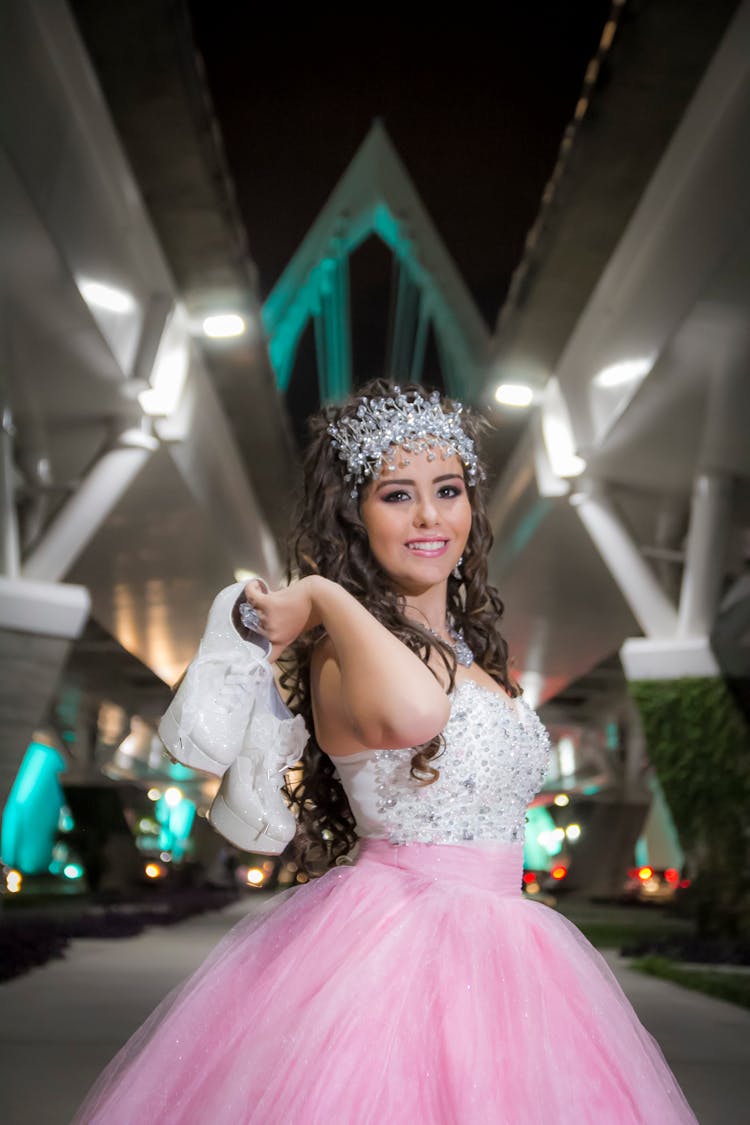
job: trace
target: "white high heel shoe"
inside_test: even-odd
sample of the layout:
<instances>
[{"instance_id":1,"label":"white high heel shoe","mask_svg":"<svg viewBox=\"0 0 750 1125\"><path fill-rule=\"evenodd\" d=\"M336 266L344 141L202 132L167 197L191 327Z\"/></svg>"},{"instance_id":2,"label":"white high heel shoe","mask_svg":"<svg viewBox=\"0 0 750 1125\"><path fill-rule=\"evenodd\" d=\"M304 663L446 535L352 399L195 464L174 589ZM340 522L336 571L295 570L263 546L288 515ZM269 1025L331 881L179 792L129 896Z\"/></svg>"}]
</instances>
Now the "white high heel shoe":
<instances>
[{"instance_id":1,"label":"white high heel shoe","mask_svg":"<svg viewBox=\"0 0 750 1125\"><path fill-rule=\"evenodd\" d=\"M233 611L245 588L242 581L221 591L214 601L199 649L158 729L169 755L184 765L223 777L222 784L209 811L209 820L218 832L240 848L264 854L280 854L296 832L296 821L280 793L284 771L300 759L308 736L302 716L293 716L281 699L268 660L272 645L263 635L246 630L246 640L238 632L233 619Z\"/></svg>"},{"instance_id":2,"label":"white high heel shoe","mask_svg":"<svg viewBox=\"0 0 750 1125\"><path fill-rule=\"evenodd\" d=\"M279 697L274 684L266 706L259 705L249 725L240 753L223 776L222 783L209 811L208 820L218 832L241 849L264 854L280 854L295 835L296 820L280 793L284 771L299 761L308 737L302 716L292 716Z\"/></svg>"},{"instance_id":3,"label":"white high heel shoe","mask_svg":"<svg viewBox=\"0 0 750 1125\"><path fill-rule=\"evenodd\" d=\"M158 733L168 752L176 761L188 767L222 776L239 752L252 715L258 694L266 695L268 684L273 682L273 674L267 659L272 643L260 634L249 634L250 640L242 639L232 619L234 607L244 590L244 583L239 582L222 590L213 602L197 655L191 663L173 700L159 724Z\"/></svg>"}]
</instances>

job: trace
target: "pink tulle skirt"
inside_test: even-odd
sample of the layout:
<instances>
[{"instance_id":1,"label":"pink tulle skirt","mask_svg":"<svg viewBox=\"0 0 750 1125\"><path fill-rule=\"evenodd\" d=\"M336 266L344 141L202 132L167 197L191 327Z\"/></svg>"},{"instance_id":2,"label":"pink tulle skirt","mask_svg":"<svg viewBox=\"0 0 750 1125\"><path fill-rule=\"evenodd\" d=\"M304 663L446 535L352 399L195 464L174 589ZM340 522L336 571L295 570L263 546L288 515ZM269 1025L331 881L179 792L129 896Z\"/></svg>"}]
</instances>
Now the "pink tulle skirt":
<instances>
[{"instance_id":1,"label":"pink tulle skirt","mask_svg":"<svg viewBox=\"0 0 750 1125\"><path fill-rule=\"evenodd\" d=\"M542 904L525 900L520 893L522 850L515 846L391 845L384 841L364 841L355 864L334 868L318 880L277 896L262 913L241 921L224 938L194 975L167 997L103 1072L75 1119L77 1125L250 1125L585 1125L666 1124L696 1121L653 1038L643 1028L606 964L571 923Z\"/></svg>"}]
</instances>

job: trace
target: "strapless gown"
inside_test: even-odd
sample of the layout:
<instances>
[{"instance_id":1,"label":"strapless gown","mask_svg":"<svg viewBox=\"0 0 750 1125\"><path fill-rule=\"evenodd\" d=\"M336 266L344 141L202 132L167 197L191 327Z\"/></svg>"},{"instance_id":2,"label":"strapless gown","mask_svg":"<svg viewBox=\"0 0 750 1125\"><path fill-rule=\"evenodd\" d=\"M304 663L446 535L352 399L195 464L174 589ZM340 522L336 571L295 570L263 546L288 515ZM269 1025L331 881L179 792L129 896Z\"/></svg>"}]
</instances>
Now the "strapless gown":
<instances>
[{"instance_id":1,"label":"strapless gown","mask_svg":"<svg viewBox=\"0 0 750 1125\"><path fill-rule=\"evenodd\" d=\"M696 1121L654 1039L642 1026L603 959L565 917L521 895L525 808L543 780L550 748L546 730L530 707L469 683L455 690L436 784L419 789L407 776L411 751L370 751L335 761L362 835L356 858L310 883L280 894L229 932L194 975L167 997L104 1071L75 1118L75 1125L451 1125L670 1125Z\"/></svg>"}]
</instances>

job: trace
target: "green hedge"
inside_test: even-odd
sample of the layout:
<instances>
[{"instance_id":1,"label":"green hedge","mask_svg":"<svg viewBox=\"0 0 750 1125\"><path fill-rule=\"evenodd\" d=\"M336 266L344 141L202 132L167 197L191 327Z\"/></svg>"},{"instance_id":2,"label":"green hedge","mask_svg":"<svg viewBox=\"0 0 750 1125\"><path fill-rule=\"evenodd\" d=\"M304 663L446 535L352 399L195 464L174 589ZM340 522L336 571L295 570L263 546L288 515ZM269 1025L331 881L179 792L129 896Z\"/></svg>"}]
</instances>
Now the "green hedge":
<instances>
[{"instance_id":1,"label":"green hedge","mask_svg":"<svg viewBox=\"0 0 750 1125\"><path fill-rule=\"evenodd\" d=\"M673 982L693 990L728 1001L746 1008L750 1008L750 975L743 973L736 973L713 970L709 968L685 968L677 963L658 956L647 956L632 963L630 967L640 972Z\"/></svg>"},{"instance_id":2,"label":"green hedge","mask_svg":"<svg viewBox=\"0 0 750 1125\"><path fill-rule=\"evenodd\" d=\"M702 678L631 682L630 689L641 714L649 758L659 778L672 813L694 880L691 896L700 930L704 933L748 932L750 925L750 729L722 679Z\"/></svg>"}]
</instances>

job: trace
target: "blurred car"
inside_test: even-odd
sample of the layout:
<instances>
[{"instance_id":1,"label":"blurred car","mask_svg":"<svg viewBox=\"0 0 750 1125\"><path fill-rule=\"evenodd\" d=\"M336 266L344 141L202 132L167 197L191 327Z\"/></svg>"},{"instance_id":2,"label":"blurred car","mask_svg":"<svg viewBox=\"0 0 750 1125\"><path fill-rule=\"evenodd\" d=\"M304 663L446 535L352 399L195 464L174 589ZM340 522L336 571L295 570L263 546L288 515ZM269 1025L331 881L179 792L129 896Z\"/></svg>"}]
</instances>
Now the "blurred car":
<instances>
[{"instance_id":1,"label":"blurred car","mask_svg":"<svg viewBox=\"0 0 750 1125\"><path fill-rule=\"evenodd\" d=\"M525 869L522 878L522 888L524 894L548 905L554 906L556 902L556 896L563 887L568 871L566 864L557 862L549 870L541 869L537 870Z\"/></svg>"},{"instance_id":2,"label":"blurred car","mask_svg":"<svg viewBox=\"0 0 750 1125\"><path fill-rule=\"evenodd\" d=\"M627 901L661 903L673 900L680 890L689 887L690 880L681 876L680 872L675 868L657 869L648 864L628 869L623 889L623 898Z\"/></svg>"}]
</instances>

